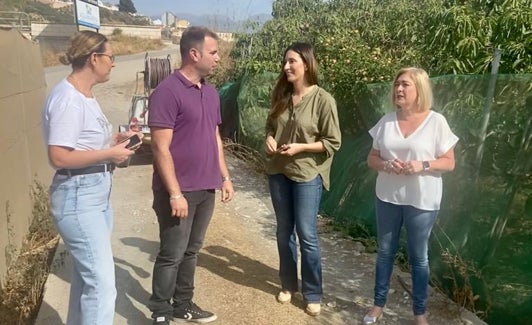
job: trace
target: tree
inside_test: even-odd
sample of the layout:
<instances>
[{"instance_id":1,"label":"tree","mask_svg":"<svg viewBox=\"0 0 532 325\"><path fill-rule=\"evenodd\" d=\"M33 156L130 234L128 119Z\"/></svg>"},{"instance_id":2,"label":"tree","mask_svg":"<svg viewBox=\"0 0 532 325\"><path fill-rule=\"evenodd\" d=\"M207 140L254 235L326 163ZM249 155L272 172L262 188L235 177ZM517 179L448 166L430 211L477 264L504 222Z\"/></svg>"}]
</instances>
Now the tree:
<instances>
[{"instance_id":1,"label":"tree","mask_svg":"<svg viewBox=\"0 0 532 325\"><path fill-rule=\"evenodd\" d=\"M137 12L132 0L120 0L118 5L119 9L120 12L135 13Z\"/></svg>"},{"instance_id":2,"label":"tree","mask_svg":"<svg viewBox=\"0 0 532 325\"><path fill-rule=\"evenodd\" d=\"M424 38L420 51L424 53L432 53L426 65L429 69L440 74L467 74L471 73L478 74L489 73L494 51L498 47L502 53L499 73L530 73L532 69L532 9L530 0L477 0L473 1L452 1L427 16Z\"/></svg>"}]
</instances>

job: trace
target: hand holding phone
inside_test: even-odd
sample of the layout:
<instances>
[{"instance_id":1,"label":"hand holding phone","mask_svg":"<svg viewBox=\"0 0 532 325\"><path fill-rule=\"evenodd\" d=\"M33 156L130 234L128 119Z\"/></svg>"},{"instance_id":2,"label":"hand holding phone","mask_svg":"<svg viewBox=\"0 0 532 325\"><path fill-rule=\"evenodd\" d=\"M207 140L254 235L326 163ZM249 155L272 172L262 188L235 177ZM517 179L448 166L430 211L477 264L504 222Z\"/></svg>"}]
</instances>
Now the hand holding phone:
<instances>
[{"instance_id":1,"label":"hand holding phone","mask_svg":"<svg viewBox=\"0 0 532 325\"><path fill-rule=\"evenodd\" d=\"M141 139L138 134L134 134L134 135L122 141L123 142L129 140L129 142L125 147L125 148L134 150L138 148L140 146L141 140Z\"/></svg>"},{"instance_id":2,"label":"hand holding phone","mask_svg":"<svg viewBox=\"0 0 532 325\"><path fill-rule=\"evenodd\" d=\"M276 153L280 153L288 149L287 145L282 145L278 147L276 151Z\"/></svg>"}]
</instances>

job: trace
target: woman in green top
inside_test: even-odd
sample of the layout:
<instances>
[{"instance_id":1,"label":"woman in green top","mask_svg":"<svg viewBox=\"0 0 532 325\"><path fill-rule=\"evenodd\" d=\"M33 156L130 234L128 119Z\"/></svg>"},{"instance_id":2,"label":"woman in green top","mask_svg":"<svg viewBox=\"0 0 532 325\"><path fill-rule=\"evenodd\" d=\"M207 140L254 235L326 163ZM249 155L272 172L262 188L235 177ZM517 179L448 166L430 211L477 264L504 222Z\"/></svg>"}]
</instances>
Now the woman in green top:
<instances>
[{"instance_id":1,"label":"woman in green top","mask_svg":"<svg viewBox=\"0 0 532 325\"><path fill-rule=\"evenodd\" d=\"M330 94L317 85L318 68L313 48L309 43L294 43L287 48L283 57L282 69L272 93L272 102L266 125L266 139L265 150L268 156L267 168L271 197L277 220L277 242L280 259L280 270L281 290L276 299L283 304L289 302L293 293L298 291L296 233L299 239L301 254L302 294L306 304L306 313L315 316L321 312L322 284L322 275L321 260L317 230L317 215L323 187L328 191L329 185L329 174L333 156L340 147L341 137L335 100Z\"/></svg>"}]
</instances>

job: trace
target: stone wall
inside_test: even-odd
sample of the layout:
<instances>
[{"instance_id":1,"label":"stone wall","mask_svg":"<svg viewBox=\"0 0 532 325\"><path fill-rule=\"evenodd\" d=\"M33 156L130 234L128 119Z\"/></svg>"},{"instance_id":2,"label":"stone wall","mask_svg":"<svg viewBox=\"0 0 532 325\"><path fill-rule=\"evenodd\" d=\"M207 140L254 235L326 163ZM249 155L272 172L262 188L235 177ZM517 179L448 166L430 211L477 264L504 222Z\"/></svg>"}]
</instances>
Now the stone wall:
<instances>
[{"instance_id":1,"label":"stone wall","mask_svg":"<svg viewBox=\"0 0 532 325\"><path fill-rule=\"evenodd\" d=\"M39 40L49 38L69 38L78 30L75 24L58 24L36 23L31 23L31 34L33 39ZM99 32L108 36L112 34L114 30L119 29L121 30L123 35L152 39L161 39L161 26L155 26L108 25L101 25ZM86 27L80 26L80 30Z\"/></svg>"},{"instance_id":2,"label":"stone wall","mask_svg":"<svg viewBox=\"0 0 532 325\"><path fill-rule=\"evenodd\" d=\"M0 132L0 155L2 159L0 163L0 210L0 288L5 278L7 268L17 257L32 220L32 205L31 190L35 181L45 185L50 182L52 170L48 165L46 150L42 137L40 115L45 96L46 84L39 46L25 37L19 31L0 29L0 60L2 64L0 68L0 113L4 122Z\"/></svg>"}]
</instances>

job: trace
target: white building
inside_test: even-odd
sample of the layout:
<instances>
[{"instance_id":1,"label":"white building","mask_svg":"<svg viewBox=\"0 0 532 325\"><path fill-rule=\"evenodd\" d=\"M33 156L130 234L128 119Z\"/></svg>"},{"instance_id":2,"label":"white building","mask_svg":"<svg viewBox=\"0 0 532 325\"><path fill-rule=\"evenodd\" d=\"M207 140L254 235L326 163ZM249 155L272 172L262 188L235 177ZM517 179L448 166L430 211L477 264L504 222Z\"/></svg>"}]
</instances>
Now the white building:
<instances>
[{"instance_id":1,"label":"white building","mask_svg":"<svg viewBox=\"0 0 532 325\"><path fill-rule=\"evenodd\" d=\"M102 7L109 10L114 11L119 11L119 9L117 5L116 4L104 3L100 0L98 0L98 3L99 7Z\"/></svg>"}]
</instances>

